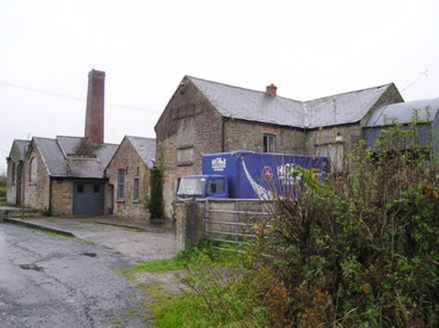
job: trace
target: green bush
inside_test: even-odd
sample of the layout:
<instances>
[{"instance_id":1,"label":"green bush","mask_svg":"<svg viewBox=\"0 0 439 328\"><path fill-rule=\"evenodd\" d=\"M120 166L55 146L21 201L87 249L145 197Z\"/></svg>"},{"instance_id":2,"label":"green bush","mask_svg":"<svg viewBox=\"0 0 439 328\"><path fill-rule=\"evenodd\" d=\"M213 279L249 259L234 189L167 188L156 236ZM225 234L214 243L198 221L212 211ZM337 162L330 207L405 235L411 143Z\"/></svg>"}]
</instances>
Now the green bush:
<instances>
[{"instance_id":1,"label":"green bush","mask_svg":"<svg viewBox=\"0 0 439 328\"><path fill-rule=\"evenodd\" d=\"M7 188L2 186L0 188L0 198L2 199L6 198L7 194Z\"/></svg>"},{"instance_id":2,"label":"green bush","mask_svg":"<svg viewBox=\"0 0 439 328\"><path fill-rule=\"evenodd\" d=\"M274 226L266 236L260 237L254 264L267 268L284 283L288 291L289 303L286 311L282 310L291 325L304 327L313 326L439 326L439 219L439 192L437 156L431 152L431 141L421 147L417 142L417 125L413 124L409 130L397 125L381 134L376 151L366 150L363 143L346 161L344 174L333 175L323 184L308 184L297 199L278 199L272 211L276 219Z\"/></svg>"}]
</instances>

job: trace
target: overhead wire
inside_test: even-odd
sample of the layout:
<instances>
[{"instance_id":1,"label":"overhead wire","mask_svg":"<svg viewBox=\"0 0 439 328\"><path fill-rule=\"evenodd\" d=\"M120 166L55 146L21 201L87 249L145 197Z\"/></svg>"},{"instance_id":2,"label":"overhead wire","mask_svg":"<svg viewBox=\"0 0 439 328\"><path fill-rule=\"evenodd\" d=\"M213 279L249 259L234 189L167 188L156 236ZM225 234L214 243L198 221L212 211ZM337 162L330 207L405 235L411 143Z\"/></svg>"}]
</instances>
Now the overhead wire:
<instances>
[{"instance_id":1,"label":"overhead wire","mask_svg":"<svg viewBox=\"0 0 439 328\"><path fill-rule=\"evenodd\" d=\"M9 82L0 81L0 85L3 86L14 88L41 94L48 95L60 98L73 100L80 101L86 101L85 97L79 97L66 94L57 92L30 87L17 84L7 83ZM138 107L131 106L123 104L118 104L110 102L105 102L106 106L114 107L123 109L127 109L145 112L152 112L157 113L156 110L147 109Z\"/></svg>"}]
</instances>

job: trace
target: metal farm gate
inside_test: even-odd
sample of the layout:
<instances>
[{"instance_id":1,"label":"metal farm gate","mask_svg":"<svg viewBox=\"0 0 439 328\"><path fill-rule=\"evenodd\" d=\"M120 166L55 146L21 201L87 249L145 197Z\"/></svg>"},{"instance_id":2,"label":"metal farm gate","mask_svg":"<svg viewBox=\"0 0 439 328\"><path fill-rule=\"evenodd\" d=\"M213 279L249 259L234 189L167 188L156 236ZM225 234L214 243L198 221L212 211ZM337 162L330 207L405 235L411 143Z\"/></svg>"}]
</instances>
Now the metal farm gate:
<instances>
[{"instance_id":1,"label":"metal farm gate","mask_svg":"<svg viewBox=\"0 0 439 328\"><path fill-rule=\"evenodd\" d=\"M266 211L265 207L265 203L258 200L240 199L224 200L206 199L205 204L205 236L207 240L234 245L232 248L213 246L213 248L237 252L243 252L241 246L248 246L252 240L256 237L256 233L261 229L261 224L267 227L266 223L271 219L272 214Z\"/></svg>"}]
</instances>

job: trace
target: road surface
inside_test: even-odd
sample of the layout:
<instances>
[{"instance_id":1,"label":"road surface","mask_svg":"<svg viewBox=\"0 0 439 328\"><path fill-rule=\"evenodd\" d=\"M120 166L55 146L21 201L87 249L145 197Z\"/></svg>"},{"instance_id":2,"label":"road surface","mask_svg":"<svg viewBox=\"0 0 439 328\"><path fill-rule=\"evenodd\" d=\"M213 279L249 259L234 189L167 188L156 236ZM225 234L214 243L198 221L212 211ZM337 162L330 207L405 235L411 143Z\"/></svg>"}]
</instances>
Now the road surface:
<instances>
[{"instance_id":1,"label":"road surface","mask_svg":"<svg viewBox=\"0 0 439 328\"><path fill-rule=\"evenodd\" d=\"M1 327L147 327L151 324L144 320L152 316L147 306L149 298L134 282L128 281L124 275L120 273L120 269L128 268L135 264L133 259L107 247L89 243L79 239L62 237L12 225L0 224L0 309Z\"/></svg>"}]
</instances>

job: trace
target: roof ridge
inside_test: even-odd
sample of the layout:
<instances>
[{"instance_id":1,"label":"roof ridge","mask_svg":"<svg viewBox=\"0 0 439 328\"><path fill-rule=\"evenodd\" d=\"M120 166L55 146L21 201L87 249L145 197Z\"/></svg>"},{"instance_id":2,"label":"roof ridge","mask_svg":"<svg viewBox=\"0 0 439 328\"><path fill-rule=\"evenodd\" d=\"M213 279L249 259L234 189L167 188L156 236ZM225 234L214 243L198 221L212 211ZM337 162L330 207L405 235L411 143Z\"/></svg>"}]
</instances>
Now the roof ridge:
<instances>
[{"instance_id":1,"label":"roof ridge","mask_svg":"<svg viewBox=\"0 0 439 328\"><path fill-rule=\"evenodd\" d=\"M185 76L191 80L197 80L209 83L220 85L227 87L233 88L234 89L238 89L246 91L258 93L263 94L267 93L265 92L267 91L256 90L228 84L220 82L213 81L199 78L187 75ZM276 98L280 98L294 102L299 103L303 103L303 101L297 100L296 100L282 96L276 95Z\"/></svg>"},{"instance_id":2,"label":"roof ridge","mask_svg":"<svg viewBox=\"0 0 439 328\"><path fill-rule=\"evenodd\" d=\"M394 83L388 83L388 84L361 89L359 89L355 90L346 92L342 92L328 96L323 97L319 98L312 99L310 100L304 101L304 103L309 103L315 101L329 99L336 97L338 97L342 95L346 95L360 92L369 90L382 88L385 87L389 87Z\"/></svg>"}]
</instances>

